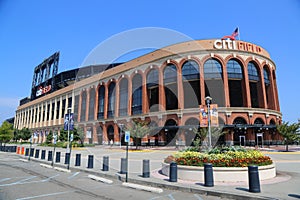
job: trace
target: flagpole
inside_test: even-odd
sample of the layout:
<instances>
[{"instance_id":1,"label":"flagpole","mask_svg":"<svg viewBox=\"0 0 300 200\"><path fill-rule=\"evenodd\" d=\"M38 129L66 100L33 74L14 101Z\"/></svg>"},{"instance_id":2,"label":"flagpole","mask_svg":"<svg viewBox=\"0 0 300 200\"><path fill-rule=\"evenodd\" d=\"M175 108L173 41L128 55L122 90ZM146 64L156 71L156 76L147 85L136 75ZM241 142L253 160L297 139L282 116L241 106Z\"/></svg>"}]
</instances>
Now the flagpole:
<instances>
[{"instance_id":1,"label":"flagpole","mask_svg":"<svg viewBox=\"0 0 300 200\"><path fill-rule=\"evenodd\" d=\"M238 26L238 38L240 41L240 30Z\"/></svg>"}]
</instances>

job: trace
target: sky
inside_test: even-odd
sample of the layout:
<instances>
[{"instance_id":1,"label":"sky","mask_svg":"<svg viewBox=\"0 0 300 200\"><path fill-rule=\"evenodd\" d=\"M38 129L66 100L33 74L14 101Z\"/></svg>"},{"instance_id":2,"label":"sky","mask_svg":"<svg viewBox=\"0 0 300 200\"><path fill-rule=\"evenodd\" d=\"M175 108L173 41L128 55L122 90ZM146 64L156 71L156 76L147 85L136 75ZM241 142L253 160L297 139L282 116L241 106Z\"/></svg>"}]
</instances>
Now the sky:
<instances>
[{"instance_id":1,"label":"sky","mask_svg":"<svg viewBox=\"0 0 300 200\"><path fill-rule=\"evenodd\" d=\"M175 31L193 39L205 39L220 38L225 35L231 34L235 28L239 27L241 40L256 44L267 50L276 65L276 74L280 106L284 121L297 122L300 117L300 108L299 104L300 96L300 66L299 62L300 54L300 0L247 0L243 1L237 0L184 1L174 0L129 1L115 0L106 1L90 0L83 1L65 0L33 0L29 1L17 0L0 0L0 67L1 71L0 86L0 122L15 115L19 100L30 95L33 72L34 68L56 51L60 51L59 72L80 67L93 49L108 39L126 31L154 27ZM123 42L128 44L136 42L133 37Z\"/></svg>"}]
</instances>

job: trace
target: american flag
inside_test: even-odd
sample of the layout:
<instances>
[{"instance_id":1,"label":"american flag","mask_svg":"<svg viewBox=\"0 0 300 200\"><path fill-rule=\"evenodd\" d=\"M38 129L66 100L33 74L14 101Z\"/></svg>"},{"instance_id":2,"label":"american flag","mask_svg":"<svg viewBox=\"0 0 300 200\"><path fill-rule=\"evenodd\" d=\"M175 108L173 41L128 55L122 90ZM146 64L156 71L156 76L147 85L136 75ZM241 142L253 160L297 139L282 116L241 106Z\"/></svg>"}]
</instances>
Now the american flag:
<instances>
[{"instance_id":1,"label":"american flag","mask_svg":"<svg viewBox=\"0 0 300 200\"><path fill-rule=\"evenodd\" d=\"M237 27L234 31L231 36L234 37L238 36L239 34L239 28Z\"/></svg>"}]
</instances>

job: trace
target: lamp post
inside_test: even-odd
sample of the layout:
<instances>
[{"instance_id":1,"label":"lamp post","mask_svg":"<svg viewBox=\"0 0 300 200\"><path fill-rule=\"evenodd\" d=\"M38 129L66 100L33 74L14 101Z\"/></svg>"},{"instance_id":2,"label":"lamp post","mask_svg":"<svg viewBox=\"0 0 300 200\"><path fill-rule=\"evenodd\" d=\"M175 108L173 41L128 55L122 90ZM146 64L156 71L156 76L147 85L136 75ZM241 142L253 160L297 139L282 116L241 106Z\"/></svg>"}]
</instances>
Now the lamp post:
<instances>
[{"instance_id":1,"label":"lamp post","mask_svg":"<svg viewBox=\"0 0 300 200\"><path fill-rule=\"evenodd\" d=\"M71 115L71 109L73 108L69 107L68 110L68 123L67 128L68 126L67 130L68 128L68 133L67 138L68 136L67 142L68 140L67 145L67 153L69 153L69 158L67 168L69 170L71 159L70 143L70 125L71 117L70 119ZM72 136L71 143L73 139L73 138Z\"/></svg>"},{"instance_id":2,"label":"lamp post","mask_svg":"<svg viewBox=\"0 0 300 200\"><path fill-rule=\"evenodd\" d=\"M207 103L208 117L208 129L209 145L209 151L212 147L211 140L211 126L210 111L210 105L212 101L212 98L210 96L206 96L208 97L205 97L206 105Z\"/></svg>"},{"instance_id":3,"label":"lamp post","mask_svg":"<svg viewBox=\"0 0 300 200\"><path fill-rule=\"evenodd\" d=\"M69 145L70 141L70 115L71 109L69 106L68 111L68 117L67 132L67 153L70 153L70 143Z\"/></svg>"},{"instance_id":4,"label":"lamp post","mask_svg":"<svg viewBox=\"0 0 300 200\"><path fill-rule=\"evenodd\" d=\"M120 128L119 138L120 140L119 139L120 145L120 149L121 147L122 141L121 143L122 131L124 126L125 125L121 123L119 124L118 124Z\"/></svg>"}]
</instances>

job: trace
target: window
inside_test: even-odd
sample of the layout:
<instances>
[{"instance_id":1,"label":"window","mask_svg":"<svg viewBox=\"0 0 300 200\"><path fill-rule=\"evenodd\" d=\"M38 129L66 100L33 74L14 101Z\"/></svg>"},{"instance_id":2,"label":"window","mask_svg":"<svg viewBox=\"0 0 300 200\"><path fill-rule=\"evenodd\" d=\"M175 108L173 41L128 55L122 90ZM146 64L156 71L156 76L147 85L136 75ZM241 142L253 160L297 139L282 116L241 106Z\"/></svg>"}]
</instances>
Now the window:
<instances>
[{"instance_id":1,"label":"window","mask_svg":"<svg viewBox=\"0 0 300 200\"><path fill-rule=\"evenodd\" d=\"M104 117L104 113L105 97L105 88L103 85L99 87L98 92L98 111L97 118L99 119L103 119Z\"/></svg>"},{"instance_id":2,"label":"window","mask_svg":"<svg viewBox=\"0 0 300 200\"><path fill-rule=\"evenodd\" d=\"M133 91L132 98L132 110L131 108L132 115L141 114L142 112L142 76L139 74L137 74L133 77L132 82L132 93Z\"/></svg>"},{"instance_id":3,"label":"window","mask_svg":"<svg viewBox=\"0 0 300 200\"><path fill-rule=\"evenodd\" d=\"M115 83L113 82L111 82L108 89L108 111L107 115L109 117L107 118L114 117L115 103Z\"/></svg>"},{"instance_id":4,"label":"window","mask_svg":"<svg viewBox=\"0 0 300 200\"><path fill-rule=\"evenodd\" d=\"M243 77L242 68L240 64L235 60L229 60L227 64L227 66L228 78L231 79L229 78L236 79L242 79Z\"/></svg>"},{"instance_id":5,"label":"window","mask_svg":"<svg viewBox=\"0 0 300 200\"><path fill-rule=\"evenodd\" d=\"M119 90L119 116L125 116L127 115L128 107L128 80L125 78L124 78L120 81Z\"/></svg>"},{"instance_id":6,"label":"window","mask_svg":"<svg viewBox=\"0 0 300 200\"><path fill-rule=\"evenodd\" d=\"M195 108L199 107L199 104L201 104L200 85L200 80L199 65L194 61L190 60L190 61L185 62L182 67L182 79L183 83L184 99L184 107L187 108Z\"/></svg>"},{"instance_id":7,"label":"window","mask_svg":"<svg viewBox=\"0 0 300 200\"><path fill-rule=\"evenodd\" d=\"M208 59L204 64L204 76L205 80L210 79L222 79L223 77L223 75L221 63L214 59Z\"/></svg>"},{"instance_id":8,"label":"window","mask_svg":"<svg viewBox=\"0 0 300 200\"><path fill-rule=\"evenodd\" d=\"M250 62L248 64L248 76L250 81L259 81L259 77L257 69L254 63Z\"/></svg>"},{"instance_id":9,"label":"window","mask_svg":"<svg viewBox=\"0 0 300 200\"><path fill-rule=\"evenodd\" d=\"M148 103L150 112L153 111L158 111L159 109L159 105L158 107L159 101L159 89L158 85L159 83L159 76L158 71L157 69L153 69L148 73L147 78L147 89Z\"/></svg>"},{"instance_id":10,"label":"window","mask_svg":"<svg viewBox=\"0 0 300 200\"><path fill-rule=\"evenodd\" d=\"M166 110L178 109L177 88L177 70L176 66L172 64L173 65L168 65L164 70L164 86L165 92L166 106Z\"/></svg>"}]
</instances>

